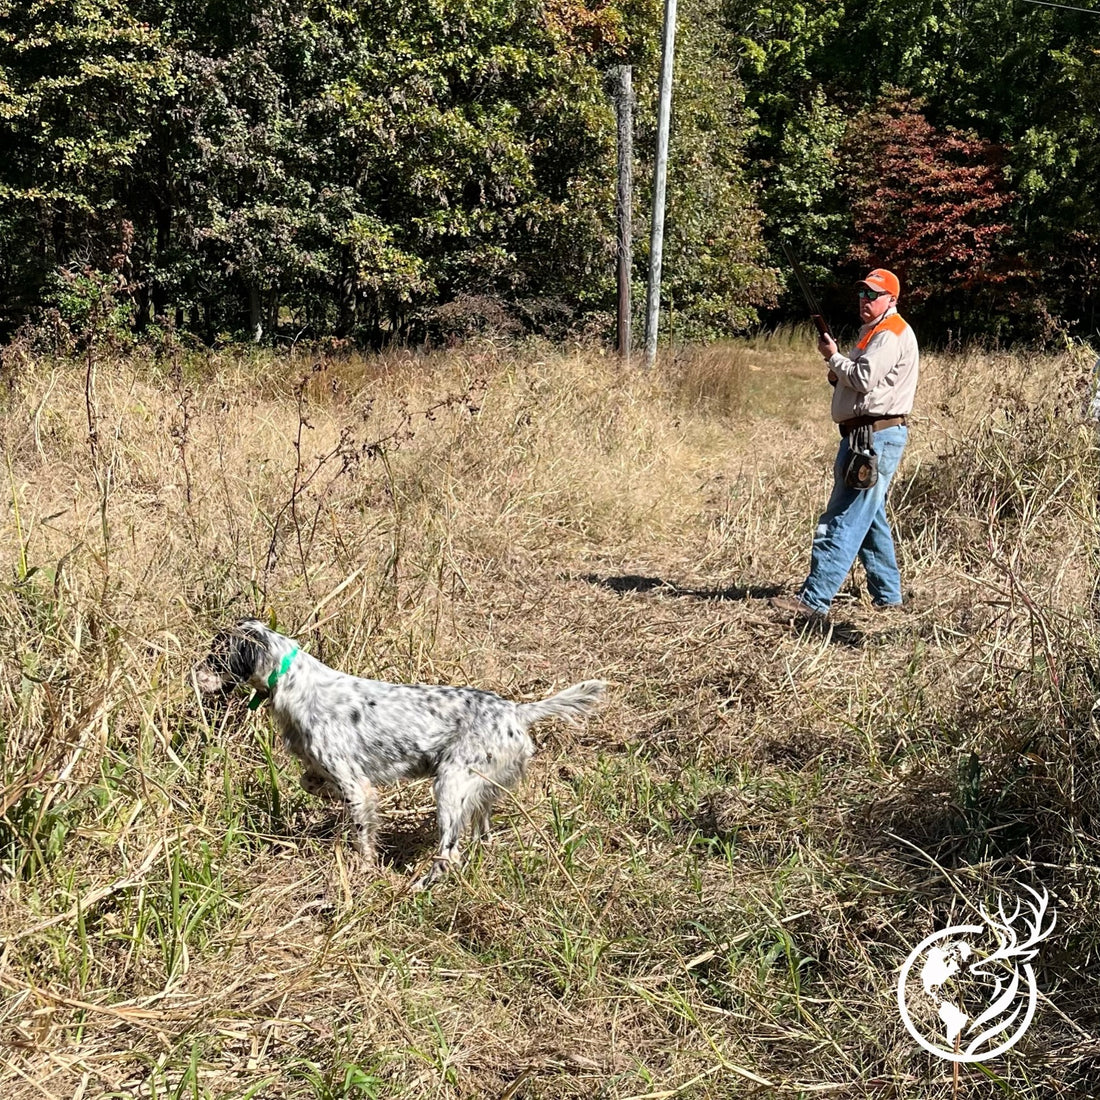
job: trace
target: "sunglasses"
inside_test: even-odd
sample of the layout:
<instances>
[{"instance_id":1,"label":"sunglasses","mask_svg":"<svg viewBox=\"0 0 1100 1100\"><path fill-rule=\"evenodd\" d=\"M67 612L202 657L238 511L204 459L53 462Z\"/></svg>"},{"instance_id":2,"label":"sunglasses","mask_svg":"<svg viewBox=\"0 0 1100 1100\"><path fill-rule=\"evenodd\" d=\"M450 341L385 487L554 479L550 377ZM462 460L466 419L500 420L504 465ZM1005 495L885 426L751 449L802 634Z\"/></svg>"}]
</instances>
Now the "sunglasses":
<instances>
[{"instance_id":1,"label":"sunglasses","mask_svg":"<svg viewBox=\"0 0 1100 1100\"><path fill-rule=\"evenodd\" d=\"M882 291L877 291L867 288L860 288L857 293L857 298L867 300L874 301L883 296L886 296L888 292Z\"/></svg>"}]
</instances>

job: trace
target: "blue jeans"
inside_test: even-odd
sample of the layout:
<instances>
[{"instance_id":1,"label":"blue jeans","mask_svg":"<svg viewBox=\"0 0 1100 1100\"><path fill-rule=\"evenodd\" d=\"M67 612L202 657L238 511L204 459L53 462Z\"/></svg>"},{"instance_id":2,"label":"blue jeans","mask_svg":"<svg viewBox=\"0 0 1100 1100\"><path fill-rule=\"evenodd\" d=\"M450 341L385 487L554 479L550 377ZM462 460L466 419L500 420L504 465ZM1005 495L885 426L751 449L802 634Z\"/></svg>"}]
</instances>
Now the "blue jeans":
<instances>
[{"instance_id":1,"label":"blue jeans","mask_svg":"<svg viewBox=\"0 0 1100 1100\"><path fill-rule=\"evenodd\" d=\"M800 599L816 611L827 612L857 556L864 566L869 591L874 604L902 604L901 584L891 529L886 517L885 506L888 489L906 446L909 431L903 424L873 433L874 448L878 458L878 480L871 489L851 490L843 482L843 467L850 451L847 438L842 439L834 466L834 486L825 512L820 516L813 541L810 573L801 589Z\"/></svg>"}]
</instances>

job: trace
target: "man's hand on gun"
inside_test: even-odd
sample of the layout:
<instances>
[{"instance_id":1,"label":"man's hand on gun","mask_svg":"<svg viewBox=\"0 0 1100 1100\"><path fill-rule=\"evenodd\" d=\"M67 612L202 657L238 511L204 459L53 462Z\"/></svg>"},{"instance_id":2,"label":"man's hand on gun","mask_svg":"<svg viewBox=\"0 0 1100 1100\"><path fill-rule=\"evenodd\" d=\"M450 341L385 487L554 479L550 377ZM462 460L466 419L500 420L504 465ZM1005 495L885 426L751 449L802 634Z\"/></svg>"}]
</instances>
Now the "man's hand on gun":
<instances>
[{"instance_id":1,"label":"man's hand on gun","mask_svg":"<svg viewBox=\"0 0 1100 1100\"><path fill-rule=\"evenodd\" d=\"M823 356L827 363L837 351L837 346L831 335L826 332L819 335L818 347L819 353ZM836 373L830 368L827 374L828 381L831 385L835 385L838 380Z\"/></svg>"}]
</instances>

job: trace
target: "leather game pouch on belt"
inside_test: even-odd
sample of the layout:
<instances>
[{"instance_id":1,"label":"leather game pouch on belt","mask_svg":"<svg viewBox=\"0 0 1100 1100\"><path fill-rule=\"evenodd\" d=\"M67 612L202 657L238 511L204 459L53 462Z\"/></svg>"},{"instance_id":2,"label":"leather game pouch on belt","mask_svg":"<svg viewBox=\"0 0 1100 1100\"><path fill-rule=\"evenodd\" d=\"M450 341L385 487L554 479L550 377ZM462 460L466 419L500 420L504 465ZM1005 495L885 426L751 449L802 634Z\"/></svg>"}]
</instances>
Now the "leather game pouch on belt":
<instances>
[{"instance_id":1,"label":"leather game pouch on belt","mask_svg":"<svg viewBox=\"0 0 1100 1100\"><path fill-rule=\"evenodd\" d=\"M843 476L846 487L855 490L865 490L874 486L878 479L878 459L873 446L873 427L870 423L853 428L848 434L847 438L850 452L843 467Z\"/></svg>"}]
</instances>

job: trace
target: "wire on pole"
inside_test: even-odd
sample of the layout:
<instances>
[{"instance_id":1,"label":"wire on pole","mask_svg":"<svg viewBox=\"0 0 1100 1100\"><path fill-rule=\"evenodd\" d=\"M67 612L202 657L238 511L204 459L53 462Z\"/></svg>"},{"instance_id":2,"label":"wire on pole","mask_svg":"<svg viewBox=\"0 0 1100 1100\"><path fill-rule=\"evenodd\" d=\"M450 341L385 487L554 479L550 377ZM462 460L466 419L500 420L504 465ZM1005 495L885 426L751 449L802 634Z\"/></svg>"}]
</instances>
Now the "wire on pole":
<instances>
[{"instance_id":1,"label":"wire on pole","mask_svg":"<svg viewBox=\"0 0 1100 1100\"><path fill-rule=\"evenodd\" d=\"M1100 15L1100 9L1079 7L1055 2L1052 0L1025 0L1025 2L1041 6L1046 6L1052 8L1096 15Z\"/></svg>"}]
</instances>

